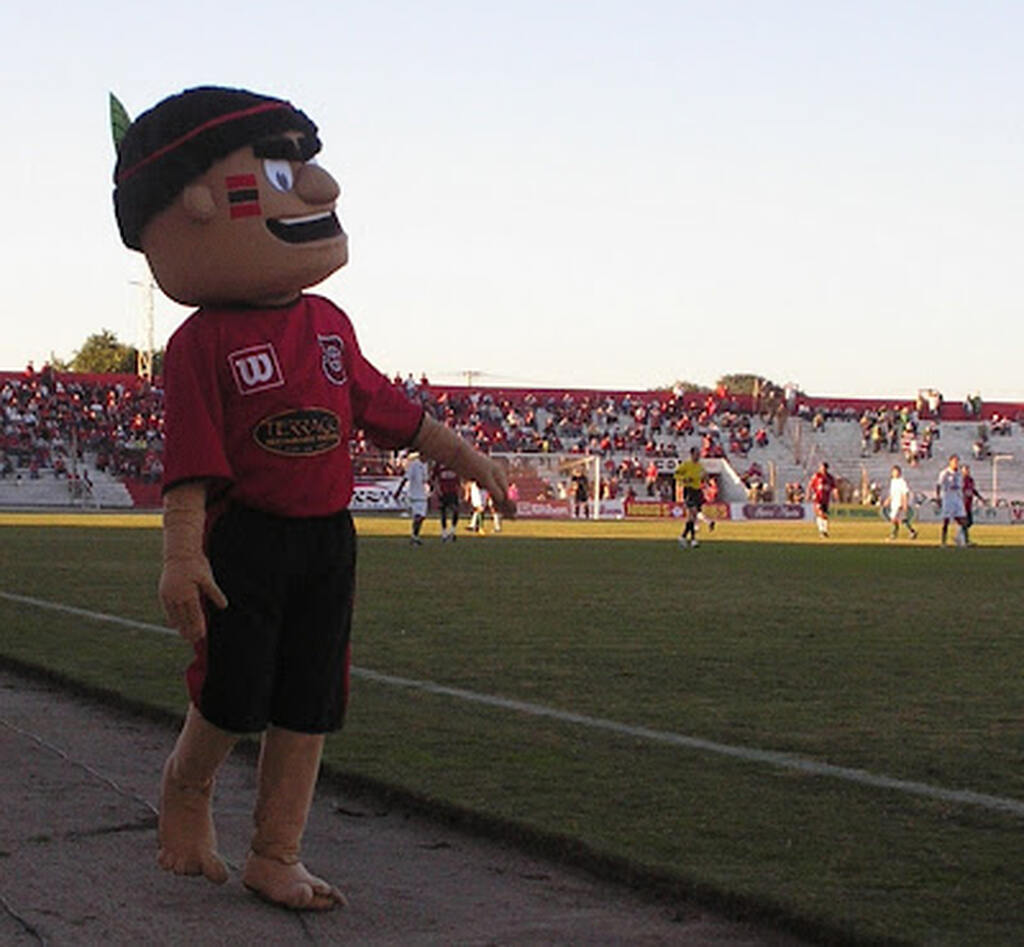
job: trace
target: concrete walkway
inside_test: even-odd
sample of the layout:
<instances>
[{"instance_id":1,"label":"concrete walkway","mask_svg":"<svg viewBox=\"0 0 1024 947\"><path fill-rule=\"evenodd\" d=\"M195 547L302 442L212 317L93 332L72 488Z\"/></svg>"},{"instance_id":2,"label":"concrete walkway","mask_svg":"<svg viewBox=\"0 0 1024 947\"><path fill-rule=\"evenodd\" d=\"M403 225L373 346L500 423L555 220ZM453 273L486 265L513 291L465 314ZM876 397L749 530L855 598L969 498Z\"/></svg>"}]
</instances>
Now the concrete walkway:
<instances>
[{"instance_id":1,"label":"concrete walkway","mask_svg":"<svg viewBox=\"0 0 1024 947\"><path fill-rule=\"evenodd\" d=\"M71 695L50 684L0 669L0 943L7 945L225 945L229 944L466 945L772 945L793 947L797 940L714 917L692 905L656 903L569 869L365 798L348 798L321 786L309 821L304 856L309 867L339 885L351 901L348 909L323 915L296 914L264 904L245 891L237 876L247 846L254 789L253 762L238 752L226 763L218 783L216 808L221 850L231 863L232 877L225 886L167 875L155 867L155 811L158 774L176 736L175 729Z\"/></svg>"}]
</instances>

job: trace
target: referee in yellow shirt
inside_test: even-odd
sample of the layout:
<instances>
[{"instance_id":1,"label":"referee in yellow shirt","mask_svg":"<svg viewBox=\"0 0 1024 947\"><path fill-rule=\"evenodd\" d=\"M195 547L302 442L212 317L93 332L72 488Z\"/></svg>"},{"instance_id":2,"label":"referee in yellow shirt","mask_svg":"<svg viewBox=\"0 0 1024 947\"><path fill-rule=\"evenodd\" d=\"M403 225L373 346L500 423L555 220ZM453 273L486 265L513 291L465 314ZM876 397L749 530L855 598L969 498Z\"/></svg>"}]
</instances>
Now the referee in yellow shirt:
<instances>
[{"instance_id":1,"label":"referee in yellow shirt","mask_svg":"<svg viewBox=\"0 0 1024 947\"><path fill-rule=\"evenodd\" d=\"M681 461L674 470L677 500L681 493L686 512L686 519L679 543L684 548L697 547L698 543L696 536L696 521L703 504L703 483L705 476L705 471L699 460L699 449L692 446L689 459Z\"/></svg>"}]
</instances>

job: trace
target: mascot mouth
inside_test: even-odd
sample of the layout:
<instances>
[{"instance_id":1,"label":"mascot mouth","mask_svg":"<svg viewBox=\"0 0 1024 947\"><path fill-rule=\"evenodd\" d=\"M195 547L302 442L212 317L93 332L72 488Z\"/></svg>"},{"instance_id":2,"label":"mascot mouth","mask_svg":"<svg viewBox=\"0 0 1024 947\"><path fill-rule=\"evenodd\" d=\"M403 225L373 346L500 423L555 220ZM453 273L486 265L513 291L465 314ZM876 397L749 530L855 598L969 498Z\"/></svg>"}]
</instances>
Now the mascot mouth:
<instances>
[{"instance_id":1,"label":"mascot mouth","mask_svg":"<svg viewBox=\"0 0 1024 947\"><path fill-rule=\"evenodd\" d=\"M266 225L272 234L286 243L295 244L330 239L340 236L343 231L336 215L332 210L300 217L268 219Z\"/></svg>"}]
</instances>

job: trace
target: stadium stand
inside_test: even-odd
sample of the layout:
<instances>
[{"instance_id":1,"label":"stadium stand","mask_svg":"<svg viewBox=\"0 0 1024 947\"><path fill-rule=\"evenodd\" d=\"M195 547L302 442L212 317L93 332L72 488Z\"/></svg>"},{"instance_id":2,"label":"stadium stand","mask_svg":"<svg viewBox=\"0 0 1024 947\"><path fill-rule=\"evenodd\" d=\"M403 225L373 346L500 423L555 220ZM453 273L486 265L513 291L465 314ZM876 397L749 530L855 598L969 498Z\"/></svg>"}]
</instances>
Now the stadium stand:
<instances>
[{"instance_id":1,"label":"stadium stand","mask_svg":"<svg viewBox=\"0 0 1024 947\"><path fill-rule=\"evenodd\" d=\"M77 478L45 476L35 479L17 476L0 479L0 508L73 507L101 509L129 509L136 506L135 499L125 483L108 473L86 468ZM159 504L159 499L150 505L154 506Z\"/></svg>"},{"instance_id":2,"label":"stadium stand","mask_svg":"<svg viewBox=\"0 0 1024 947\"><path fill-rule=\"evenodd\" d=\"M814 468L825 459L842 481L845 501L868 502L885 487L892 463L900 463L913 490L928 497L949 453L955 452L972 464L979 490L987 497L1024 499L1024 404L943 403L921 397L900 402L796 397L777 388L760 392L757 398L727 392L623 391L440 386L397 376L394 380L433 414L483 450L513 457L513 474L522 500L565 498L568 466L556 458L599 457L603 496L672 499L671 471L692 446L698 447L724 502L796 500ZM46 506L157 507L160 501L163 414L161 389L130 375L58 374L47 369L0 373L0 506ZM390 476L400 470L397 458L377 451L357 432L352 447L357 476Z\"/></svg>"},{"instance_id":3,"label":"stadium stand","mask_svg":"<svg viewBox=\"0 0 1024 947\"><path fill-rule=\"evenodd\" d=\"M46 368L40 371L0 372L0 505L10 507L54 506L128 508L136 505L128 485L134 482L157 484L161 471L162 398L159 389L131 375L91 375L67 373L59 375Z\"/></svg>"}]
</instances>

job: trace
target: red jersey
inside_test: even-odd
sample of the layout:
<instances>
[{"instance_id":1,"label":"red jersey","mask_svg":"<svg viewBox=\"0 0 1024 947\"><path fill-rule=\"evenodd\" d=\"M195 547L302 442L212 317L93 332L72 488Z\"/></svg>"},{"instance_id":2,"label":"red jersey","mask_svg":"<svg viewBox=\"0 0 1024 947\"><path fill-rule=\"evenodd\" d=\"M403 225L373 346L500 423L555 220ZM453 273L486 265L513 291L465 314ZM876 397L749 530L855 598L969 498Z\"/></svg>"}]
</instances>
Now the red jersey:
<instances>
[{"instance_id":1,"label":"red jersey","mask_svg":"<svg viewBox=\"0 0 1024 947\"><path fill-rule=\"evenodd\" d=\"M977 494L975 482L973 476L969 475L962 476L962 496L965 509L969 514L972 509L974 499Z\"/></svg>"},{"instance_id":2,"label":"red jersey","mask_svg":"<svg viewBox=\"0 0 1024 947\"><path fill-rule=\"evenodd\" d=\"M440 496L459 496L460 478L455 471L443 466L439 465L435 469L434 478L438 486Z\"/></svg>"},{"instance_id":3,"label":"red jersey","mask_svg":"<svg viewBox=\"0 0 1024 947\"><path fill-rule=\"evenodd\" d=\"M821 504L828 504L837 485L835 478L829 473L824 473L819 470L810 478L808 489L814 503Z\"/></svg>"},{"instance_id":4,"label":"red jersey","mask_svg":"<svg viewBox=\"0 0 1024 947\"><path fill-rule=\"evenodd\" d=\"M228 500L278 515L297 517L330 515L346 508L352 496L353 480L349 443L353 430L360 427L382 448L407 446L418 430L423 412L362 356L349 318L331 302L319 296L303 295L292 305L279 308L201 308L170 337L165 358L165 449L163 490L189 480L210 479L224 483Z\"/></svg>"}]
</instances>

